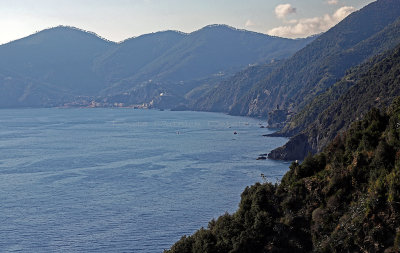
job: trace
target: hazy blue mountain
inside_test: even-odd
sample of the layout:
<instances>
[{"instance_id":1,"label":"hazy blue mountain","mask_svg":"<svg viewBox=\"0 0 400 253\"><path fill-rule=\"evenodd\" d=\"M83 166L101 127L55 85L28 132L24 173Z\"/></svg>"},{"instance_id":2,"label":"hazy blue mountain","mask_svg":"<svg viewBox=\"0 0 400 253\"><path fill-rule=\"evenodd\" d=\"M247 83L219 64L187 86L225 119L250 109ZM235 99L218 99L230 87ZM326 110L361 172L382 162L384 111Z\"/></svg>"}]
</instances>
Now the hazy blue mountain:
<instances>
[{"instance_id":1,"label":"hazy blue mountain","mask_svg":"<svg viewBox=\"0 0 400 253\"><path fill-rule=\"evenodd\" d=\"M130 77L141 71L145 66L159 58L161 56L172 47L181 41L187 34L175 31L164 31L162 32L152 33L129 39L122 42L101 56L97 58L94 66L97 72L104 77L110 83L121 81L119 80Z\"/></svg>"},{"instance_id":2,"label":"hazy blue mountain","mask_svg":"<svg viewBox=\"0 0 400 253\"><path fill-rule=\"evenodd\" d=\"M42 83L38 81L25 76L21 76L8 70L0 69L0 108L30 107L53 107L69 101L74 97L74 95L64 92L53 86L46 83Z\"/></svg>"},{"instance_id":3,"label":"hazy blue mountain","mask_svg":"<svg viewBox=\"0 0 400 253\"><path fill-rule=\"evenodd\" d=\"M62 26L45 30L24 38L0 46L0 74L6 77L13 73L15 85L15 89L24 90L28 95L33 84L38 85L35 95L55 102L61 97L70 99L69 104L85 106L97 97L97 101L103 101L103 105L109 105L108 102L125 104L159 102L167 107L172 107L198 96L215 86L218 82L251 64L260 63L289 56L310 42L310 39L295 40L279 38L257 33L236 29L223 25L212 25L189 34L173 31L167 31L149 34L129 39L120 43L115 43L105 40L94 34L75 28ZM17 99L11 103L12 97L8 97L9 105L29 106L29 99L23 104ZM17 94L10 85L4 90L11 94ZM42 99L37 99L31 106L36 106ZM66 99L59 99L59 106L65 103ZM45 85L47 89L40 89L40 85ZM162 93L166 96L162 99L158 96ZM49 102L42 105L48 106Z\"/></svg>"},{"instance_id":4,"label":"hazy blue mountain","mask_svg":"<svg viewBox=\"0 0 400 253\"><path fill-rule=\"evenodd\" d=\"M350 15L337 25L319 37L288 60L284 64L265 79L257 84L239 103L232 107L231 113L236 115L265 116L271 111L278 107L289 112L296 112L310 102L316 96L325 91L343 76L346 70L387 49L387 45L382 46L380 42L384 41L388 38L382 38L374 43L366 43L373 37L395 21L400 15L400 0L379 0ZM396 43L392 43L393 48Z\"/></svg>"},{"instance_id":5,"label":"hazy blue mountain","mask_svg":"<svg viewBox=\"0 0 400 253\"><path fill-rule=\"evenodd\" d=\"M239 70L248 65L277 58L284 58L289 56L307 44L307 40L295 40L273 37L263 34L240 30L224 25L211 25L189 34L178 44L146 68L147 75L172 81L177 81L197 79L231 70L231 72Z\"/></svg>"},{"instance_id":6,"label":"hazy blue mountain","mask_svg":"<svg viewBox=\"0 0 400 253\"><path fill-rule=\"evenodd\" d=\"M134 97L137 89L148 83L155 83L159 86L171 85L184 90L189 91L197 87L199 80L208 79L214 77L229 76L252 64L268 62L274 59L287 58L309 43L313 38L296 40L274 37L263 34L236 29L225 25L211 25L189 34L178 33L170 31L154 35L167 37L177 43L169 43L164 39L155 47L152 61L145 60L146 65L140 63L140 70L130 69L132 76L112 84L111 88L104 91L103 94L129 93ZM113 62L123 62L127 66L137 66L136 61L142 58L122 58L112 54ZM130 47L140 37L121 43L120 48ZM172 46L163 52L158 48ZM103 65L113 65L108 63L106 58ZM171 94L178 91L167 89ZM114 53L118 54L118 50Z\"/></svg>"},{"instance_id":7,"label":"hazy blue mountain","mask_svg":"<svg viewBox=\"0 0 400 253\"><path fill-rule=\"evenodd\" d=\"M28 77L44 83L57 87L61 90L78 95L91 95L95 94L100 90L105 87L105 83L93 70L93 60L100 55L112 47L114 43L104 40L93 34L75 28L67 27L57 27L42 31L25 38L0 46L0 68L14 72L24 77Z\"/></svg>"},{"instance_id":8,"label":"hazy blue mountain","mask_svg":"<svg viewBox=\"0 0 400 253\"><path fill-rule=\"evenodd\" d=\"M232 106L236 103L253 88L254 84L267 77L272 71L278 67L281 62L272 62L274 63L256 65L248 68L235 74L235 75L217 84L218 85L207 92L195 101L190 107L191 110L220 112L229 112Z\"/></svg>"}]
</instances>

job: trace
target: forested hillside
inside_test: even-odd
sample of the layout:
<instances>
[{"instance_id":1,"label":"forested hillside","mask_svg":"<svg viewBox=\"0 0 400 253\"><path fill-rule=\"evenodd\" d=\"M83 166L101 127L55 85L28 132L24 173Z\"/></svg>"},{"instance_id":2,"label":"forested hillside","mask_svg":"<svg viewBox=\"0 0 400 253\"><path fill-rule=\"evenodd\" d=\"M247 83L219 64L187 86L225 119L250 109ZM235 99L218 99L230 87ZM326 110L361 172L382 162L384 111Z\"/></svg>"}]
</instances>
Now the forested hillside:
<instances>
[{"instance_id":1,"label":"forested hillside","mask_svg":"<svg viewBox=\"0 0 400 253\"><path fill-rule=\"evenodd\" d=\"M185 236L166 252L172 253L203 252L312 252L399 252L400 246L400 98L397 98L386 112L373 109L368 112L362 121L355 122L348 131L338 136L320 154L308 157L300 164L295 162L290 166L290 170L283 178L280 184L258 183L244 190L238 210L232 214L226 214L210 222L207 229L202 228L190 236Z\"/></svg>"},{"instance_id":2,"label":"forested hillside","mask_svg":"<svg viewBox=\"0 0 400 253\"><path fill-rule=\"evenodd\" d=\"M370 67L374 65L374 62L380 61L390 53L390 49L394 48L394 45L400 44L400 17L393 23L367 41L357 46L362 47L366 50L376 50L374 51L385 49L387 53L384 53L370 59L365 63L348 70L346 76L337 83L335 84L325 92L315 98L290 120L279 134L286 136L292 136L307 128L318 116L322 112L326 109L350 88Z\"/></svg>"},{"instance_id":3,"label":"forested hillside","mask_svg":"<svg viewBox=\"0 0 400 253\"><path fill-rule=\"evenodd\" d=\"M397 38L381 37L383 30L397 20L400 15L400 0L379 0L350 15L337 25L319 37L284 63L281 67L274 71L264 80L256 84L253 89L231 108L230 113L235 115L264 116L278 107L286 111L289 115L297 112L318 95L322 93L343 77L348 69L357 65L375 55L393 47L398 43Z\"/></svg>"},{"instance_id":4,"label":"forested hillside","mask_svg":"<svg viewBox=\"0 0 400 253\"><path fill-rule=\"evenodd\" d=\"M390 104L394 98L400 95L400 45L394 49L373 59L368 63L356 69L336 85L344 91L343 85L347 91L337 99L333 101L330 97L336 97L335 90L335 86L327 97L331 100L328 108L318 115L315 121L308 126L299 134L291 138L286 145L271 152L270 157L276 159L283 159L287 160L300 159L306 156L308 152L315 153L322 150L339 132L347 129L352 122L363 118L366 113L373 107L382 108ZM323 103L325 98L321 97Z\"/></svg>"}]
</instances>

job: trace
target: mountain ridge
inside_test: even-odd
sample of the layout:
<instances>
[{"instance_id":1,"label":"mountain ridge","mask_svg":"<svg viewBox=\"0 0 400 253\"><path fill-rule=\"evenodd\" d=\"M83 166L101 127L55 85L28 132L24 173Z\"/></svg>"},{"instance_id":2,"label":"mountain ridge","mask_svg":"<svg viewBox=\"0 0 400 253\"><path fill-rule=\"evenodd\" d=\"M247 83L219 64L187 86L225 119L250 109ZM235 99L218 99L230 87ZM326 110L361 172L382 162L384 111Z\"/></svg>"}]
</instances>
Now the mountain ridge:
<instances>
[{"instance_id":1,"label":"mountain ridge","mask_svg":"<svg viewBox=\"0 0 400 253\"><path fill-rule=\"evenodd\" d=\"M96 100L103 106L111 106L117 104L133 105L126 103L135 102L148 104L159 100L159 93L168 94L169 103L164 105L169 109L187 101L187 97L201 95L199 87L212 87L217 82L252 64L277 57L287 57L309 42L305 40L294 40L277 38L263 34L241 30L224 25L210 25L189 34L173 31L167 31L148 34L126 40L120 43L110 42L94 33L73 27L63 26L46 29L26 37L0 46L0 69L8 70L36 81L37 84L46 83L56 90L75 95L68 104L73 105L87 106ZM39 93L35 95L46 97L50 96L43 90L44 94ZM63 106L67 104L63 99L58 106ZM28 87L28 83L18 85ZM23 82L24 78L18 79ZM190 96L185 95L190 92ZM115 100L111 102L101 102Z\"/></svg>"},{"instance_id":2,"label":"mountain ridge","mask_svg":"<svg viewBox=\"0 0 400 253\"><path fill-rule=\"evenodd\" d=\"M278 107L283 108L289 112L296 112L317 95L324 91L333 84L344 74L346 69L360 63L365 60L362 55L358 55L355 61L348 62L342 61L341 64L329 64L329 61L334 61L339 53L352 47L374 35L393 22L400 14L400 1L396 0L378 0L351 14L345 19L298 52L284 63L282 67L275 71L265 80L255 85L254 89L244 96L241 102L236 104L230 112L233 115L262 116L266 117L268 113ZM346 67L340 65L347 64ZM327 57L331 58L328 62Z\"/></svg>"},{"instance_id":3,"label":"mountain ridge","mask_svg":"<svg viewBox=\"0 0 400 253\"><path fill-rule=\"evenodd\" d=\"M345 80L341 80L342 83L347 82L347 84L339 86L335 84L329 89L315 98L290 120L281 131L279 131L278 135L287 136L292 136L303 130L316 119L317 116L330 105L330 103L337 99L346 92L347 89L351 87L352 82L349 82L349 79L357 78L353 76L351 77L346 77ZM374 51L380 53L384 56L388 52L394 47L400 44L400 16L396 21L388 26L383 30L363 43L359 43L356 47L360 46L365 48L364 50ZM380 57L378 53L378 56L368 60L360 65L347 71L352 71L361 67L368 67L369 61L378 60ZM351 55L346 57L351 59ZM365 46L366 43L369 46Z\"/></svg>"},{"instance_id":4,"label":"mountain ridge","mask_svg":"<svg viewBox=\"0 0 400 253\"><path fill-rule=\"evenodd\" d=\"M92 70L92 59L112 47L114 43L108 42L93 34L73 28L67 27L57 27L52 29L48 29L19 40L0 46L0 67L31 78L44 83L48 83L72 93L76 92L79 95L87 95L96 90L100 89L103 84Z\"/></svg>"},{"instance_id":5,"label":"mountain ridge","mask_svg":"<svg viewBox=\"0 0 400 253\"><path fill-rule=\"evenodd\" d=\"M346 130L353 122L363 118L366 113L372 108L383 108L387 106L398 96L400 96L400 82L398 77L400 73L400 42L397 47L381 55L376 56L367 63L359 67L359 79L354 81L345 92L335 100L322 112L317 116L315 121L310 124L302 131L290 139L288 143L283 146L272 151L269 155L270 158L288 160L303 159L309 152L314 153L322 151L328 143L334 139L338 133ZM352 73L343 79L350 79L354 74Z\"/></svg>"}]
</instances>

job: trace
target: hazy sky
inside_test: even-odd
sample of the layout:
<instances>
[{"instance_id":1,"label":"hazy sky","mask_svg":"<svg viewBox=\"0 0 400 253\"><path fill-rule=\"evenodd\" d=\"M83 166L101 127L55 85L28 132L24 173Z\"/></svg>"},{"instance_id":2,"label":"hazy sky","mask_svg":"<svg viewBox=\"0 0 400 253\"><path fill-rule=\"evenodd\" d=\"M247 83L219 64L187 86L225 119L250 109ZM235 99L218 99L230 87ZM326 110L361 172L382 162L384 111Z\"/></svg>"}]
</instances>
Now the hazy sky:
<instances>
[{"instance_id":1,"label":"hazy sky","mask_svg":"<svg viewBox=\"0 0 400 253\"><path fill-rule=\"evenodd\" d=\"M290 0L286 1L272 0L137 0L0 0L0 44L23 37L43 29L60 25L66 25L73 26L94 32L112 41L120 41L135 36L147 33L170 29L191 32L210 24L225 24L239 28L260 32L283 37L304 37L327 30L353 11L357 10L374 0Z\"/></svg>"}]
</instances>

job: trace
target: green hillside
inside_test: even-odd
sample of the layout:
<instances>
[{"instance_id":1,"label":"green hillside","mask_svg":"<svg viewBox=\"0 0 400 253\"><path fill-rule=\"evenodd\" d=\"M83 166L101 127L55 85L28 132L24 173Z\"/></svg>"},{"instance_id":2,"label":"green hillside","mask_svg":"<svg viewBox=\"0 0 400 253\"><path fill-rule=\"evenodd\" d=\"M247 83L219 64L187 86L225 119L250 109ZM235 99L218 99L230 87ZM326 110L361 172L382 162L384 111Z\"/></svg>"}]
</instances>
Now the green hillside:
<instances>
[{"instance_id":1,"label":"green hillside","mask_svg":"<svg viewBox=\"0 0 400 253\"><path fill-rule=\"evenodd\" d=\"M366 63L349 70L346 72L349 72L342 80L335 84L325 92L315 98L308 104L287 123L283 130L279 132L286 136L291 136L296 134L303 130L317 118L319 114L325 110L350 88L375 62L380 60L386 56L386 53L367 61ZM357 48L363 48L363 51L374 50L376 51L385 49L386 50L390 50L396 45L400 44L400 17L395 22L387 27L382 31L378 33L370 39L358 45Z\"/></svg>"},{"instance_id":2,"label":"green hillside","mask_svg":"<svg viewBox=\"0 0 400 253\"><path fill-rule=\"evenodd\" d=\"M278 107L285 110L290 114L298 112L318 95L322 93L343 77L348 69L357 65L377 54L394 47L398 42L398 36L394 40L389 37L381 37L381 32L400 17L400 0L379 0L350 15L337 25L319 37L284 63L281 67L271 73L267 78L260 82L236 104L232 108L230 113L234 115L262 116L266 117L268 113Z\"/></svg>"},{"instance_id":3,"label":"green hillside","mask_svg":"<svg viewBox=\"0 0 400 253\"><path fill-rule=\"evenodd\" d=\"M366 113L373 107L382 108L390 104L394 98L400 95L400 45L382 56L377 56L368 63L362 66L344 78L344 81L337 83L338 87L348 86L347 82L354 82L346 92L335 101L330 101L331 105L325 110L317 116L316 120L308 126L296 136L292 137L286 145L271 152L270 157L276 159L292 160L297 159L301 159L306 156L308 152L314 153L320 151L341 131L347 129L352 122L363 118ZM331 97L335 97L333 88ZM356 80L352 81L354 76Z\"/></svg>"},{"instance_id":4,"label":"green hillside","mask_svg":"<svg viewBox=\"0 0 400 253\"><path fill-rule=\"evenodd\" d=\"M348 131L340 135L319 154L314 156L309 156L300 164L295 162L290 166L290 170L283 178L280 184L258 183L244 190L238 210L232 214L226 214L210 222L207 229L202 228L190 236L185 236L166 252L172 253L203 252L312 252L398 252L400 248L400 100L399 97L385 113L374 108L364 116L364 120L354 123Z\"/></svg>"}]
</instances>

